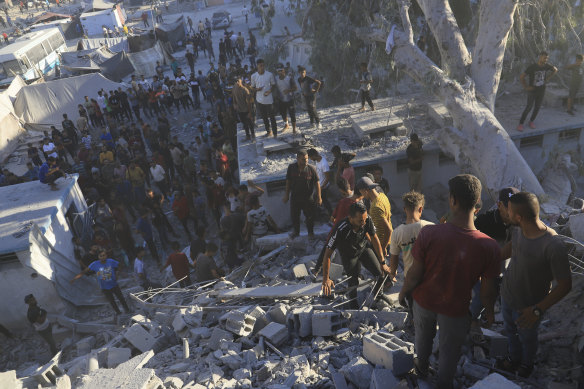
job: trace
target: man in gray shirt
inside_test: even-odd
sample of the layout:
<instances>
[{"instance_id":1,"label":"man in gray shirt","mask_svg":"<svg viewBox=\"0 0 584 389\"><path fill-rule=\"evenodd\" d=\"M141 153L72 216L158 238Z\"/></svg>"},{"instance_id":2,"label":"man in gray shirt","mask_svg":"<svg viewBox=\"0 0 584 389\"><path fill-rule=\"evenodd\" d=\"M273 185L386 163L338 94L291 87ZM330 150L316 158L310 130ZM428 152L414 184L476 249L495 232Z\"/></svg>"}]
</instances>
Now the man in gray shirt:
<instances>
[{"instance_id":1,"label":"man in gray shirt","mask_svg":"<svg viewBox=\"0 0 584 389\"><path fill-rule=\"evenodd\" d=\"M538 327L545 312L570 292L572 286L570 265L567 250L558 234L539 219L539 201L533 193L519 192L509 198L509 215L510 223L515 226L511 232L511 240L502 250L502 259L511 258L509 265L504 274L501 290L503 319L509 343L509 357L498 362L498 367L508 371L515 372L522 377L529 377L532 371L538 346ZM552 279L556 281L556 286L550 291Z\"/></svg>"}]
</instances>

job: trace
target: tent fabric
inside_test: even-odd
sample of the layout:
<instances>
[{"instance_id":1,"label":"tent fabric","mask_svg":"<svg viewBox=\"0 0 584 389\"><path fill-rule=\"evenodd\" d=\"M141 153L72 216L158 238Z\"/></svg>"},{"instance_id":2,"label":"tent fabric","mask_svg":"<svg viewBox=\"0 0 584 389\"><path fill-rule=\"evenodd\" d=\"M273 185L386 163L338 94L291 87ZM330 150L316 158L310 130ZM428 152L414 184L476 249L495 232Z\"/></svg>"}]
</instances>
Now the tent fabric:
<instances>
[{"instance_id":1,"label":"tent fabric","mask_svg":"<svg viewBox=\"0 0 584 389\"><path fill-rule=\"evenodd\" d=\"M118 37L114 38L99 38L83 39L79 40L78 46L78 50L83 50L99 48L103 46L107 46L110 51L117 53L123 51L129 52L128 40L124 37Z\"/></svg>"},{"instance_id":2,"label":"tent fabric","mask_svg":"<svg viewBox=\"0 0 584 389\"><path fill-rule=\"evenodd\" d=\"M112 90L125 86L109 80L99 73L90 74L62 79L26 86L21 89L14 102L14 110L18 118L26 124L46 126L53 125L59 126L62 120L62 114L66 113L73 120L78 117L77 105L84 101L84 96L90 96L94 99L100 89Z\"/></svg>"},{"instance_id":3,"label":"tent fabric","mask_svg":"<svg viewBox=\"0 0 584 389\"><path fill-rule=\"evenodd\" d=\"M112 9L115 5L115 3L109 2L107 2L103 0L91 0L87 2L86 1L86 6L83 12L83 13L96 11Z\"/></svg>"},{"instance_id":4,"label":"tent fabric","mask_svg":"<svg viewBox=\"0 0 584 389\"><path fill-rule=\"evenodd\" d=\"M12 103L13 98L13 94L17 93L23 85L26 85L20 76L16 76L7 90L0 93L0 160L4 161L12 152L15 148L14 143L25 131L16 115L15 115Z\"/></svg>"},{"instance_id":5,"label":"tent fabric","mask_svg":"<svg viewBox=\"0 0 584 389\"><path fill-rule=\"evenodd\" d=\"M160 61L162 63L170 63L172 58L167 48L159 41L154 47L137 53L128 53L128 56L135 70L136 74L143 75L147 77L156 74L156 61Z\"/></svg>"},{"instance_id":6,"label":"tent fabric","mask_svg":"<svg viewBox=\"0 0 584 389\"><path fill-rule=\"evenodd\" d=\"M131 74L135 71L134 67L128 56L125 52L120 52L111 58L100 65L101 73L106 77L114 81L119 82L125 77Z\"/></svg>"},{"instance_id":7,"label":"tent fabric","mask_svg":"<svg viewBox=\"0 0 584 389\"><path fill-rule=\"evenodd\" d=\"M182 14L176 21L172 23L168 23L158 24L156 28L156 34L158 39L164 42L169 42L172 46L173 50L179 47L179 42L184 42L186 35L184 20Z\"/></svg>"},{"instance_id":8,"label":"tent fabric","mask_svg":"<svg viewBox=\"0 0 584 389\"><path fill-rule=\"evenodd\" d=\"M66 19L70 19L72 15L61 14L50 12L46 12L36 17L32 24L34 25L39 23L43 23L57 20Z\"/></svg>"},{"instance_id":9,"label":"tent fabric","mask_svg":"<svg viewBox=\"0 0 584 389\"><path fill-rule=\"evenodd\" d=\"M128 36L129 53L130 52L132 53L141 51L152 48L155 44L156 40L152 31L150 30L149 32L139 35Z\"/></svg>"}]
</instances>

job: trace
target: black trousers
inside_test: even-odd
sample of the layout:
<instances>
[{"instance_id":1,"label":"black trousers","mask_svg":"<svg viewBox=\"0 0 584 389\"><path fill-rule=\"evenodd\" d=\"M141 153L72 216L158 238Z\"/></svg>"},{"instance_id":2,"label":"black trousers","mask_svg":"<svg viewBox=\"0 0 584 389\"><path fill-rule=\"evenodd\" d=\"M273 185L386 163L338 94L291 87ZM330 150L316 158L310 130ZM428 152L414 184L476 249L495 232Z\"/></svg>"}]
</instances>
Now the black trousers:
<instances>
[{"instance_id":1,"label":"black trousers","mask_svg":"<svg viewBox=\"0 0 584 389\"><path fill-rule=\"evenodd\" d=\"M160 261L160 258L157 250L156 245L153 239L152 238L150 239L145 240L149 250L152 256L156 261Z\"/></svg>"},{"instance_id":2,"label":"black trousers","mask_svg":"<svg viewBox=\"0 0 584 389\"><path fill-rule=\"evenodd\" d=\"M342 264L345 272L350 278L348 282L349 287L357 286L359 283L359 276L362 264L377 279L373 289L373 295L375 295L382 285L382 279L383 273L381 265L374 252L371 248L367 247L359 256L351 258L346 258L342 256ZM348 293L350 299L357 298L357 288L355 288ZM350 305L355 306L356 300Z\"/></svg>"},{"instance_id":3,"label":"black trousers","mask_svg":"<svg viewBox=\"0 0 584 389\"><path fill-rule=\"evenodd\" d=\"M327 210L329 217L333 212L332 206L328 198L328 192L330 188L330 184L329 186L328 184L326 188L321 188L321 193L322 203L323 207Z\"/></svg>"},{"instance_id":4,"label":"black trousers","mask_svg":"<svg viewBox=\"0 0 584 389\"><path fill-rule=\"evenodd\" d=\"M250 119L249 114L248 112L238 112L238 114L239 118L243 125L246 135L247 136L253 139L255 136L254 124L252 120Z\"/></svg>"},{"instance_id":5,"label":"black trousers","mask_svg":"<svg viewBox=\"0 0 584 389\"><path fill-rule=\"evenodd\" d=\"M273 132L273 136L277 136L277 131L276 120L273 108L273 104L265 104L257 103L258 110L263 120L265 128L267 133ZM270 122L272 127L270 132Z\"/></svg>"},{"instance_id":6,"label":"black trousers","mask_svg":"<svg viewBox=\"0 0 584 389\"><path fill-rule=\"evenodd\" d=\"M316 110L316 96L314 95L305 95L306 109L308 113L310 119L310 123L313 124L315 123L318 124L320 123L320 119L318 114Z\"/></svg>"},{"instance_id":7,"label":"black trousers","mask_svg":"<svg viewBox=\"0 0 584 389\"><path fill-rule=\"evenodd\" d=\"M287 122L287 116L289 113L291 123L295 124L296 122L296 112L294 102L293 100L287 102L283 101L279 101L278 106L279 106L279 110L282 117L283 121Z\"/></svg>"},{"instance_id":8,"label":"black trousers","mask_svg":"<svg viewBox=\"0 0 584 389\"><path fill-rule=\"evenodd\" d=\"M54 340L52 332L52 324L48 324L50 325L45 329L40 331L37 331L40 336L46 341L49 346L51 352L51 356L57 354L59 350L58 349Z\"/></svg>"},{"instance_id":9,"label":"black trousers","mask_svg":"<svg viewBox=\"0 0 584 389\"><path fill-rule=\"evenodd\" d=\"M298 234L300 230L300 215L303 211L306 220L305 221L308 233L313 235L314 231L314 221L316 210L316 205L314 201L310 198L306 199L292 199L290 203L290 213L294 229L294 233Z\"/></svg>"},{"instance_id":10,"label":"black trousers","mask_svg":"<svg viewBox=\"0 0 584 389\"><path fill-rule=\"evenodd\" d=\"M366 101L372 109L374 107L370 96L370 91L366 90L361 90L361 96L362 108L364 108L365 104Z\"/></svg>"},{"instance_id":11,"label":"black trousers","mask_svg":"<svg viewBox=\"0 0 584 389\"><path fill-rule=\"evenodd\" d=\"M108 289L102 289L102 291L108 301L116 313L121 313L114 299L114 295L115 295L123 307L127 314L130 310L127 304L119 286L115 286L114 288Z\"/></svg>"},{"instance_id":12,"label":"black trousers","mask_svg":"<svg viewBox=\"0 0 584 389\"><path fill-rule=\"evenodd\" d=\"M534 121L537 115L542 104L545 92L545 87L540 87L533 91L529 91L527 98L527 103L526 107L521 116L520 124L523 124L529 112L533 109L532 116L531 114L530 122Z\"/></svg>"},{"instance_id":13,"label":"black trousers","mask_svg":"<svg viewBox=\"0 0 584 389\"><path fill-rule=\"evenodd\" d=\"M191 285L192 285L192 281L189 274L181 281L179 281L179 285L181 288L185 288Z\"/></svg>"}]
</instances>

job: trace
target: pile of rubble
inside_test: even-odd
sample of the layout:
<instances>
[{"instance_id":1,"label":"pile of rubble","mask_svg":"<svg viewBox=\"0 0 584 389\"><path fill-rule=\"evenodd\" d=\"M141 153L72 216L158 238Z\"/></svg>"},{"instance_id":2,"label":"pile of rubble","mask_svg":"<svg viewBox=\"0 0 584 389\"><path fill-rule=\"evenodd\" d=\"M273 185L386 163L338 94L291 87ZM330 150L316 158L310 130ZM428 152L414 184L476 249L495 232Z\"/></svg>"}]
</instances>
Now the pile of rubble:
<instances>
[{"instance_id":1,"label":"pile of rubble","mask_svg":"<svg viewBox=\"0 0 584 389\"><path fill-rule=\"evenodd\" d=\"M358 289L359 300L364 302L361 310L342 310L345 296L339 295L328 298L320 297L320 282L307 270L314 266L315 254L322 244L301 237L291 245L278 246L266 254L250 259L222 280L197 284L186 289L170 287L131 294L132 301L140 312L125 319L118 331L105 330L73 342L47 364L0 373L0 388L34 388L41 387L94 389L117 388L132 389L217 388L428 388L432 385L414 374L413 328L408 313L396 302L401 281L386 290L388 301L370 302L371 283L366 274ZM531 380L521 380L494 369L494 358L506 354L507 340L500 333L502 320L499 313L494 331L484 330L479 340L469 341L464 348L456 379L456 388L489 388L550 387L550 369L541 368ZM567 305L553 307L551 314L560 309L564 317L542 325L542 347L548 360L554 358L551 346L571 342L568 348L584 342L584 327L569 336L548 334L561 331L560 325L573 327L579 319L567 309L582 306L582 277L575 280L575 291L566 298ZM570 388L581 379L573 367L581 363L576 359L554 367L568 369L569 373L552 377ZM333 263L331 277L337 280L337 289L343 289L342 266ZM436 366L438 349L436 343L431 361ZM272 243L282 243L278 237L270 237Z\"/></svg>"}]
</instances>

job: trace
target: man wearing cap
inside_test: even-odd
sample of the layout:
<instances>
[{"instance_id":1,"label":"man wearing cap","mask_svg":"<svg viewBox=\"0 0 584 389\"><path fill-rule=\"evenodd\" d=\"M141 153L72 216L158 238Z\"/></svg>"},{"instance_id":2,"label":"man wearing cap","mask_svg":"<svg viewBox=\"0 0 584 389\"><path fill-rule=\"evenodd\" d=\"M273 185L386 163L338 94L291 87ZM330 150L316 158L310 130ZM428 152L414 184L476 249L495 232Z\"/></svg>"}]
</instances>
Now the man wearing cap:
<instances>
[{"instance_id":1,"label":"man wearing cap","mask_svg":"<svg viewBox=\"0 0 584 389\"><path fill-rule=\"evenodd\" d=\"M343 267L346 274L351 277L348 282L348 287L356 287L359 283L359 276L362 264L377 280L372 292L373 296L377 294L382 285L382 277L384 273L389 273L389 267L385 264L381 246L373 222L369 216L365 207L361 202L354 202L349 209L349 216L337 224L331 233L326 245L323 262L323 276L322 287L324 296L329 295L334 287L334 281L329 279L330 259L333 252L338 249L341 258ZM352 309L358 309L359 305L357 301L357 289L353 288L349 293L349 302L348 307Z\"/></svg>"},{"instance_id":2,"label":"man wearing cap","mask_svg":"<svg viewBox=\"0 0 584 389\"><path fill-rule=\"evenodd\" d=\"M283 120L284 120L285 124L283 131L289 128L288 117L288 113L292 124L293 133L296 134L296 117L295 112L294 97L293 93L297 90L296 84L293 78L289 75L287 75L283 64L279 63L277 66L277 70L278 78L276 79L278 107Z\"/></svg>"},{"instance_id":3,"label":"man wearing cap","mask_svg":"<svg viewBox=\"0 0 584 389\"><path fill-rule=\"evenodd\" d=\"M247 140L255 140L254 122L253 120L252 97L250 91L243 83L241 74L237 75L237 80L232 90L233 105L238 115L239 119L242 123L245 131Z\"/></svg>"},{"instance_id":4,"label":"man wearing cap","mask_svg":"<svg viewBox=\"0 0 584 389\"><path fill-rule=\"evenodd\" d=\"M390 243L392 231L393 231L391 220L391 207L388 199L386 195L377 191L378 185L368 177L362 177L355 186L355 190L360 192L370 203L369 214L374 224L379 241L381 245L383 258L387 255L387 250Z\"/></svg>"},{"instance_id":5,"label":"man wearing cap","mask_svg":"<svg viewBox=\"0 0 584 389\"><path fill-rule=\"evenodd\" d=\"M39 307L33 294L28 294L24 300L29 306L27 313L27 318L42 338L46 341L50 348L51 355L55 355L59 351L54 340L52 332L52 325L47 318L47 311Z\"/></svg>"},{"instance_id":6,"label":"man wearing cap","mask_svg":"<svg viewBox=\"0 0 584 389\"><path fill-rule=\"evenodd\" d=\"M277 128L273 105L274 101L272 93L272 88L276 83L273 74L265 69L264 59L257 59L257 71L251 77L251 88L256 94L256 101L258 110L263 120L267 136L272 136L277 137Z\"/></svg>"},{"instance_id":7,"label":"man wearing cap","mask_svg":"<svg viewBox=\"0 0 584 389\"><path fill-rule=\"evenodd\" d=\"M282 202L286 203L290 200L290 213L294 230L291 236L293 238L298 236L300 231L300 215L301 211L304 213L306 225L309 237L314 237L314 219L316 211L315 205L322 205L321 190L316 169L312 166L308 164L308 154L303 150L297 151L297 162L289 165L287 170L286 179L286 191Z\"/></svg>"},{"instance_id":8,"label":"man wearing cap","mask_svg":"<svg viewBox=\"0 0 584 389\"><path fill-rule=\"evenodd\" d=\"M421 181L422 179L422 170L423 152L422 147L423 143L419 138L417 134L413 133L410 137L410 144L407 148L406 151L408 167L408 174L409 186L411 191L415 191L421 193L421 189L422 185Z\"/></svg>"}]
</instances>

